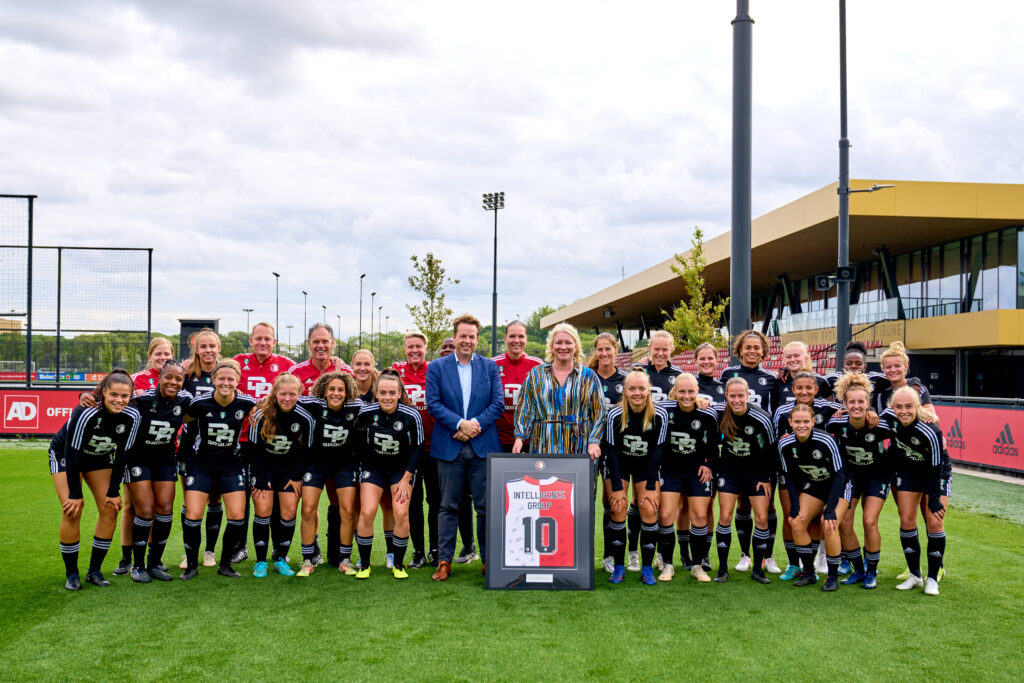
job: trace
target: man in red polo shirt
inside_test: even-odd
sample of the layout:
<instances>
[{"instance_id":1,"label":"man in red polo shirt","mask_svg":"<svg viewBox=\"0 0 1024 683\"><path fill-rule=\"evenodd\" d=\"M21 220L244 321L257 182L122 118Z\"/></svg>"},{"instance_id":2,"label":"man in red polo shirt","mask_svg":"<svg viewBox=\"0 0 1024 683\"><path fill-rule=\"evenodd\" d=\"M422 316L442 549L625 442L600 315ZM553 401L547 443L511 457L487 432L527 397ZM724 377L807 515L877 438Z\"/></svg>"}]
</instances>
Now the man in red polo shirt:
<instances>
[{"instance_id":1,"label":"man in red polo shirt","mask_svg":"<svg viewBox=\"0 0 1024 683\"><path fill-rule=\"evenodd\" d=\"M253 326L248 341L252 352L239 354L233 358L241 365L241 377L238 387L240 391L260 400L268 395L277 376L295 365L294 361L284 356L273 353L276 344L275 331L272 325L266 322L258 322Z\"/></svg>"},{"instance_id":2,"label":"man in red polo shirt","mask_svg":"<svg viewBox=\"0 0 1024 683\"><path fill-rule=\"evenodd\" d=\"M300 379L303 383L303 394L308 395L310 389L320 375L329 371L341 371L351 374L351 368L342 359L332 356L335 342L333 329L330 325L323 323L315 323L309 330L307 340L310 351L310 358L294 365L289 371Z\"/></svg>"},{"instance_id":3,"label":"man in red polo shirt","mask_svg":"<svg viewBox=\"0 0 1024 683\"><path fill-rule=\"evenodd\" d=\"M506 352L495 357L494 360L498 366L504 391L505 408L503 414L497 421L499 436L504 451L510 453L515 440L513 418L521 387L531 369L542 363L541 359L525 354L525 347L528 338L526 324L518 319L506 324L505 339Z\"/></svg>"}]
</instances>

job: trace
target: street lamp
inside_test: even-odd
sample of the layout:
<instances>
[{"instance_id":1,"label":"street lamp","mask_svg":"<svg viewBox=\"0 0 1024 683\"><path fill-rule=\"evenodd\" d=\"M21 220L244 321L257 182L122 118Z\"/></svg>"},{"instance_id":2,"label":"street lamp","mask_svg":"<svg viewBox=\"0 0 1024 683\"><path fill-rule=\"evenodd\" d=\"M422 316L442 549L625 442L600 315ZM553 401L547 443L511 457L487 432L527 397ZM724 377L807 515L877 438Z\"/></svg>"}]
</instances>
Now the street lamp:
<instances>
[{"instance_id":1,"label":"street lamp","mask_svg":"<svg viewBox=\"0 0 1024 683\"><path fill-rule=\"evenodd\" d=\"M483 203L482 208L486 211L493 211L494 215L494 249L493 272L492 313L492 357L497 356L497 315L496 311L497 305L497 250L498 246L497 235L497 212L505 207L505 192L498 192L496 193L487 193L483 194Z\"/></svg>"},{"instance_id":2,"label":"street lamp","mask_svg":"<svg viewBox=\"0 0 1024 683\"><path fill-rule=\"evenodd\" d=\"M390 316L385 316L385 337L386 343L384 344L388 347L390 355L390 343L387 337L389 330L389 320Z\"/></svg>"},{"instance_id":3,"label":"street lamp","mask_svg":"<svg viewBox=\"0 0 1024 683\"><path fill-rule=\"evenodd\" d=\"M288 341L289 355L293 355L293 351L291 348L291 331L293 327L293 325L288 325L286 326L288 333Z\"/></svg>"},{"instance_id":4,"label":"street lamp","mask_svg":"<svg viewBox=\"0 0 1024 683\"><path fill-rule=\"evenodd\" d=\"M340 330L341 324L341 318L340 314L336 314L337 321L337 325L336 329L338 346L337 347L340 356L341 336Z\"/></svg>"},{"instance_id":5,"label":"street lamp","mask_svg":"<svg viewBox=\"0 0 1024 683\"><path fill-rule=\"evenodd\" d=\"M375 292L371 292L370 321L369 341L369 345L372 351L372 344L373 326L372 328L373 318L372 313L374 302Z\"/></svg>"},{"instance_id":6,"label":"street lamp","mask_svg":"<svg viewBox=\"0 0 1024 683\"><path fill-rule=\"evenodd\" d=\"M326 305L322 305L323 313L323 324L327 325L326 324Z\"/></svg>"},{"instance_id":7,"label":"street lamp","mask_svg":"<svg viewBox=\"0 0 1024 683\"><path fill-rule=\"evenodd\" d=\"M304 306L303 327L303 331L308 330L307 313L307 300L308 292L302 289L302 293L304 297ZM304 340L303 345L303 357L309 357L308 350L306 347L306 343Z\"/></svg>"},{"instance_id":8,"label":"street lamp","mask_svg":"<svg viewBox=\"0 0 1024 683\"><path fill-rule=\"evenodd\" d=\"M891 185L874 185L870 188L851 190L849 186L849 154L850 142L848 138L847 115L846 27L846 0L839 0L840 91L839 182L837 192L839 199L838 222L838 267L836 272L837 286L836 358L838 367L842 367L843 362L842 355L851 337L850 316L850 285L852 278L849 271L849 195L856 192L873 192L879 189L895 187Z\"/></svg>"},{"instance_id":9,"label":"street lamp","mask_svg":"<svg viewBox=\"0 0 1024 683\"><path fill-rule=\"evenodd\" d=\"M272 272L272 274L275 278L275 330L280 330L279 321L279 282L280 274L276 272Z\"/></svg>"},{"instance_id":10,"label":"street lamp","mask_svg":"<svg viewBox=\"0 0 1024 683\"><path fill-rule=\"evenodd\" d=\"M241 308L246 314L247 318L246 327L247 336L251 332L250 324L250 314L255 310L252 308Z\"/></svg>"},{"instance_id":11,"label":"street lamp","mask_svg":"<svg viewBox=\"0 0 1024 683\"><path fill-rule=\"evenodd\" d=\"M378 306L378 359L380 359L381 367L383 369L382 351L382 347L383 339L381 335L382 326L381 321L382 310L383 306Z\"/></svg>"},{"instance_id":12,"label":"street lamp","mask_svg":"<svg viewBox=\"0 0 1024 683\"><path fill-rule=\"evenodd\" d=\"M359 306L359 329L358 336L359 340L358 344L359 348L362 348L362 298L363 280L366 276L366 274L361 274L359 282L360 283Z\"/></svg>"}]
</instances>

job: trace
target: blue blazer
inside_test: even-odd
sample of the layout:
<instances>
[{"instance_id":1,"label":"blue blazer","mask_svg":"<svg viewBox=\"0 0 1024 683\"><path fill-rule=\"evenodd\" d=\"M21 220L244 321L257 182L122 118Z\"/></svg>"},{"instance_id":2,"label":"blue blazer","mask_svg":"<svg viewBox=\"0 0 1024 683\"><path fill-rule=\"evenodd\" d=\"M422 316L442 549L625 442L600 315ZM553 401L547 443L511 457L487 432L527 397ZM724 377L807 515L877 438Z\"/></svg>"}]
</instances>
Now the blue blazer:
<instances>
[{"instance_id":1,"label":"blue blazer","mask_svg":"<svg viewBox=\"0 0 1024 683\"><path fill-rule=\"evenodd\" d=\"M431 440L430 454L435 458L444 461L452 461L457 457L464 443L453 438L461 419L476 419L481 428L481 433L469 442L476 456L485 458L488 452L502 452L496 421L504 413L504 394L498 367L493 360L474 354L471 361L472 374L471 393L467 417L463 418L463 396L457 368L458 358L453 354L430 362L427 369L426 394L428 412L435 420Z\"/></svg>"}]
</instances>

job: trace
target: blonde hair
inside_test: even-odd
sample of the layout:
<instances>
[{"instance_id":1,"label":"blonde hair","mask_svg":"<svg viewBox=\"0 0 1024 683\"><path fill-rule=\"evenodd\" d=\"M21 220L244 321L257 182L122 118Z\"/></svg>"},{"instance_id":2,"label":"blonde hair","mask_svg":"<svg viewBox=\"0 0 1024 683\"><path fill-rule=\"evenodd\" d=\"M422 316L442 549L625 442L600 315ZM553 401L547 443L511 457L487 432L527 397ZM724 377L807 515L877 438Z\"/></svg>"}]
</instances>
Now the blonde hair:
<instances>
[{"instance_id":1,"label":"blonde hair","mask_svg":"<svg viewBox=\"0 0 1024 683\"><path fill-rule=\"evenodd\" d=\"M916 414L919 419L930 422L938 421L935 412L922 405L919 392L913 387L908 384L895 390L889 400L888 407L891 409L897 396L905 395L910 397L916 408Z\"/></svg>"},{"instance_id":2,"label":"blonde hair","mask_svg":"<svg viewBox=\"0 0 1024 683\"><path fill-rule=\"evenodd\" d=\"M655 408L652 396L650 390L650 378L646 371L639 369L631 369L623 383L624 389L620 401L621 410L620 425L619 431L622 432L627 428L629 420L629 415L631 410L625 389L625 386L631 378L637 377L642 378L648 390L642 414L642 431L647 431L651 429L654 420L655 412Z\"/></svg>"},{"instance_id":3,"label":"blonde hair","mask_svg":"<svg viewBox=\"0 0 1024 683\"><path fill-rule=\"evenodd\" d=\"M761 342L762 351L760 360L763 361L767 357L769 348L769 342L766 336L759 331L752 329L742 331L736 335L733 345L733 355L740 359L743 342L750 337L755 337Z\"/></svg>"},{"instance_id":4,"label":"blonde hair","mask_svg":"<svg viewBox=\"0 0 1024 683\"><path fill-rule=\"evenodd\" d=\"M190 373L193 377L199 378L202 372L198 349L200 339L205 336L211 335L218 341L217 350L218 364L220 360L221 341L219 336L212 328L203 328L192 337L191 342L192 347ZM219 368L219 364L214 371Z\"/></svg>"},{"instance_id":5,"label":"blonde hair","mask_svg":"<svg viewBox=\"0 0 1024 683\"><path fill-rule=\"evenodd\" d=\"M795 373L790 372L789 368L785 366L779 371L779 379L793 378L798 372L805 372L814 373L813 368L808 347L804 342L796 340L788 343L783 347L783 361L784 363L785 351L791 347L797 347L801 350L804 360L803 364L799 370Z\"/></svg>"},{"instance_id":6,"label":"blonde hair","mask_svg":"<svg viewBox=\"0 0 1024 683\"><path fill-rule=\"evenodd\" d=\"M583 364L584 360L581 341L578 332L575 327L566 322L555 324L547 336L546 343L545 362L553 362L553 343L556 335L563 332L569 335L574 341L576 352L575 350L574 362L578 364Z\"/></svg>"},{"instance_id":7,"label":"blonde hair","mask_svg":"<svg viewBox=\"0 0 1024 683\"><path fill-rule=\"evenodd\" d=\"M619 349L619 345L617 340L614 335L604 332L599 334L594 338L593 345L595 352L588 364L591 369L598 369L599 363L596 353L597 344L601 341L606 341L612 344L617 353Z\"/></svg>"},{"instance_id":8,"label":"blonde hair","mask_svg":"<svg viewBox=\"0 0 1024 683\"><path fill-rule=\"evenodd\" d=\"M670 348L670 355L675 349L675 341L673 335L669 332L665 330L656 330L650 334L650 337L648 347L648 358L650 355L650 350L654 340L657 339L665 339L669 342Z\"/></svg>"},{"instance_id":9,"label":"blonde hair","mask_svg":"<svg viewBox=\"0 0 1024 683\"><path fill-rule=\"evenodd\" d=\"M369 355L371 362L371 386L375 389L377 380L380 375L380 371L377 370L375 366L375 359L373 353L368 349L357 349L352 355L350 361L353 366L357 355L362 354Z\"/></svg>"},{"instance_id":10,"label":"blonde hair","mask_svg":"<svg viewBox=\"0 0 1024 683\"><path fill-rule=\"evenodd\" d=\"M417 330L411 330L404 333L403 338L403 344L407 341L412 338L417 338L423 341L425 345L429 342L428 341L424 333Z\"/></svg>"},{"instance_id":11,"label":"blonde hair","mask_svg":"<svg viewBox=\"0 0 1024 683\"><path fill-rule=\"evenodd\" d=\"M162 337L153 337L147 347L147 360L154 353L156 349L165 344L169 346L173 358L174 352L174 347L169 339ZM149 363L147 363L147 367L151 368L153 366Z\"/></svg>"},{"instance_id":12,"label":"blonde hair","mask_svg":"<svg viewBox=\"0 0 1024 683\"><path fill-rule=\"evenodd\" d=\"M834 392L836 396L840 401L845 403L846 394L852 390L862 390L866 392L869 402L873 392L873 387L870 380L862 373L856 372L854 373L846 373L836 381L834 388Z\"/></svg>"},{"instance_id":13,"label":"blonde hair","mask_svg":"<svg viewBox=\"0 0 1024 683\"><path fill-rule=\"evenodd\" d=\"M669 398L674 400L677 398L676 393L676 389L681 381L690 380L699 391L699 384L695 376L687 372L683 372L676 377L672 387L668 394Z\"/></svg>"},{"instance_id":14,"label":"blonde hair","mask_svg":"<svg viewBox=\"0 0 1024 683\"><path fill-rule=\"evenodd\" d=\"M252 337L255 333L256 328L261 326L268 327L271 331L272 335L276 340L276 331L273 325L268 322L264 321L259 321L253 325L248 336Z\"/></svg>"},{"instance_id":15,"label":"blonde hair","mask_svg":"<svg viewBox=\"0 0 1024 683\"><path fill-rule=\"evenodd\" d=\"M282 372L277 376L269 393L260 403L260 408L262 413L261 424L259 434L265 441L276 435L279 412L279 407L277 403L277 398L281 385L287 383L293 383L301 395L304 386L301 380L296 376L287 372Z\"/></svg>"},{"instance_id":16,"label":"blonde hair","mask_svg":"<svg viewBox=\"0 0 1024 683\"><path fill-rule=\"evenodd\" d=\"M239 379L241 378L241 367L238 362L231 358L223 358L218 360L216 365L211 375L216 375L221 369L228 368L232 370Z\"/></svg>"},{"instance_id":17,"label":"blonde hair","mask_svg":"<svg viewBox=\"0 0 1024 683\"><path fill-rule=\"evenodd\" d=\"M726 401L720 421L720 428L725 439L730 441L734 439L739 430L739 426L736 424L735 417L730 404ZM749 392L749 386L745 379L741 377L731 377L725 384L725 390L727 395L730 386L740 384Z\"/></svg>"},{"instance_id":18,"label":"blonde hair","mask_svg":"<svg viewBox=\"0 0 1024 683\"><path fill-rule=\"evenodd\" d=\"M909 356L907 355L905 347L903 343L895 340L881 355L880 361L884 364L886 358L893 357L897 357L901 359L905 368L909 373Z\"/></svg>"}]
</instances>

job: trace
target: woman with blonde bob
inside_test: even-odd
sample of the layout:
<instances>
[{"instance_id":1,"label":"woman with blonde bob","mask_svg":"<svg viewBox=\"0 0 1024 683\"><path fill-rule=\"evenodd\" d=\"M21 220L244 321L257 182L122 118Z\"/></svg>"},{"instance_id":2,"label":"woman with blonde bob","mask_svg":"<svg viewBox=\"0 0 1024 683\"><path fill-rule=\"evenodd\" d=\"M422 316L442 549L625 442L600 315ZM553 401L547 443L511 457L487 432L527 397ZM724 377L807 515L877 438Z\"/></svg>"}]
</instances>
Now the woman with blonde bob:
<instances>
[{"instance_id":1,"label":"woman with blonde bob","mask_svg":"<svg viewBox=\"0 0 1024 683\"><path fill-rule=\"evenodd\" d=\"M896 388L891 397L889 407L883 414L892 424L894 435L890 449L893 455L894 489L900 520L900 536L910 574L908 578L896 587L900 590L909 590L923 586L926 595L938 595L938 572L942 565L946 539L942 528L949 491L949 480L944 475L942 433L935 423L925 420L934 418L932 411L922 405L921 397L916 389L910 386ZM917 525L918 508L926 504L925 520L929 529L927 546L928 560L928 573L926 581L922 580L920 566L920 547Z\"/></svg>"},{"instance_id":2,"label":"woman with blonde bob","mask_svg":"<svg viewBox=\"0 0 1024 683\"><path fill-rule=\"evenodd\" d=\"M626 377L622 402L608 412L602 450L606 458L607 478L611 481L612 491L610 495L611 519L610 527L613 537L614 569L609 579L610 583L622 583L625 573L625 546L626 490L632 479L633 503L639 509L642 522L640 535L641 557L641 581L648 586L656 583L652 567L658 539L658 511L660 488L659 477L662 445L665 439L668 421L667 413L652 400L649 377L642 366L633 368Z\"/></svg>"},{"instance_id":3,"label":"woman with blonde bob","mask_svg":"<svg viewBox=\"0 0 1024 683\"><path fill-rule=\"evenodd\" d=\"M796 400L792 390L793 381L798 374L804 372L813 374L817 385L817 397L824 399L832 397L832 389L826 378L814 372L810 355L807 345L801 341L791 341L782 348L782 356L784 367L778 372L779 388L779 401L780 405Z\"/></svg>"},{"instance_id":4,"label":"woman with blonde bob","mask_svg":"<svg viewBox=\"0 0 1024 683\"><path fill-rule=\"evenodd\" d=\"M147 364L145 369L132 375L134 395L158 387L160 372L165 362L174 357L173 346L168 339L161 337L153 337L148 345L147 350Z\"/></svg>"}]
</instances>

